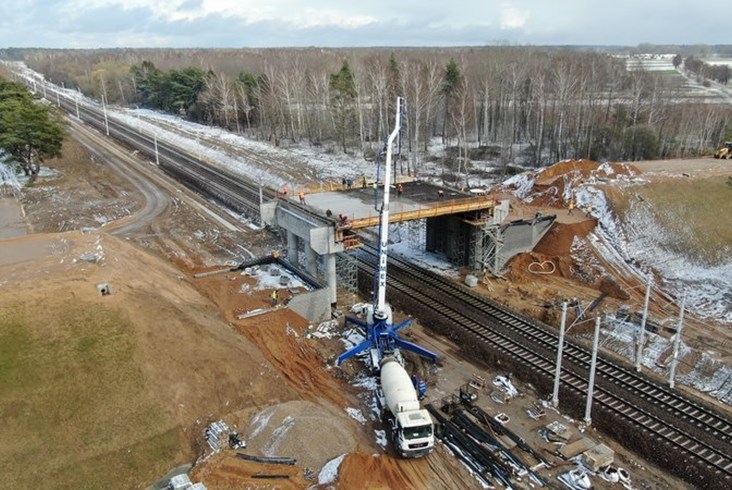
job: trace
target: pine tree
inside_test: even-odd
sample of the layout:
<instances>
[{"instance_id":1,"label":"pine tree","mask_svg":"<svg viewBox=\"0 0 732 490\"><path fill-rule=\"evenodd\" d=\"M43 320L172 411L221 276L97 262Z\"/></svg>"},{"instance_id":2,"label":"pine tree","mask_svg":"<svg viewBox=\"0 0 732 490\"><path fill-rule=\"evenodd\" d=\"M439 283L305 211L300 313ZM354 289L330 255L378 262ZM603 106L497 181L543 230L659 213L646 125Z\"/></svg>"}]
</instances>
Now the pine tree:
<instances>
[{"instance_id":1,"label":"pine tree","mask_svg":"<svg viewBox=\"0 0 732 490\"><path fill-rule=\"evenodd\" d=\"M49 107L35 102L23 85L0 80L0 148L10 155L19 163L25 174L31 176L31 182L35 179L40 171L40 165L45 158L60 156L62 143L64 136L60 119L54 114L50 112Z\"/></svg>"},{"instance_id":2,"label":"pine tree","mask_svg":"<svg viewBox=\"0 0 732 490\"><path fill-rule=\"evenodd\" d=\"M335 124L335 128L342 146L343 152L347 154L347 149L346 142L348 134L352 131L355 126L356 121L354 105L357 93L355 88L354 77L349 65L347 61L344 61L340 71L330 76L331 103L331 109Z\"/></svg>"},{"instance_id":3,"label":"pine tree","mask_svg":"<svg viewBox=\"0 0 732 490\"><path fill-rule=\"evenodd\" d=\"M443 121L442 138L443 136L443 145L446 141L446 129L451 100L457 89L462 79L462 75L460 69L454 59L451 58L445 68L445 75L442 90L444 98L444 105L445 109Z\"/></svg>"}]
</instances>

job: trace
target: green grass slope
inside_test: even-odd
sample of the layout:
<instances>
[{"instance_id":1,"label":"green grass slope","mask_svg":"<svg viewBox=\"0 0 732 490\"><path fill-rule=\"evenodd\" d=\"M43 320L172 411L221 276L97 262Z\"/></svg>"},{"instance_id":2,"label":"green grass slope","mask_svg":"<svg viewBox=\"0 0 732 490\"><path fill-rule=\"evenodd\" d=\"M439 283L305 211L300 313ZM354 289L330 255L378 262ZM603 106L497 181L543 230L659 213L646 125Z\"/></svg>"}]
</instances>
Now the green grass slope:
<instances>
[{"instance_id":1,"label":"green grass slope","mask_svg":"<svg viewBox=\"0 0 732 490\"><path fill-rule=\"evenodd\" d=\"M146 385L144 374L136 364L133 326L122 312L94 305L68 301L56 303L50 302L34 305L22 303L0 306L0 457L0 469L6 489L39 488L82 489L134 488L142 482L153 480L176 455L180 434Z\"/></svg>"}]
</instances>

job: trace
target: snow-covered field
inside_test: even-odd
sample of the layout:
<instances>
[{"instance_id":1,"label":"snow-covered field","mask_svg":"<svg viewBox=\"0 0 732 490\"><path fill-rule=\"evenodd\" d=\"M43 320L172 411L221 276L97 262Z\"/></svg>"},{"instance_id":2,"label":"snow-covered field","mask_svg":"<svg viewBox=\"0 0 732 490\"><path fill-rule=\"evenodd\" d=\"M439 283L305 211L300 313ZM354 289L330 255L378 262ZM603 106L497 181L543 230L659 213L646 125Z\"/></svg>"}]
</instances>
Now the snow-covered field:
<instances>
[{"instance_id":1,"label":"snow-covered field","mask_svg":"<svg viewBox=\"0 0 732 490\"><path fill-rule=\"evenodd\" d=\"M7 192L12 195L20 192L21 186L16 173L11 167L0 160L0 196Z\"/></svg>"}]
</instances>

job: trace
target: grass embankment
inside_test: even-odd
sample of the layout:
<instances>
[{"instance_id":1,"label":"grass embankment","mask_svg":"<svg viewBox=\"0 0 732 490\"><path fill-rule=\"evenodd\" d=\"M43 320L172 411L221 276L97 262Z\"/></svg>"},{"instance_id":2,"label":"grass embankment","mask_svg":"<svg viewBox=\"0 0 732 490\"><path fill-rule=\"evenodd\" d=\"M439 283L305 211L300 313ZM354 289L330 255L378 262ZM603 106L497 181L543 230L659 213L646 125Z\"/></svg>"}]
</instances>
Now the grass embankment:
<instances>
[{"instance_id":1,"label":"grass embankment","mask_svg":"<svg viewBox=\"0 0 732 490\"><path fill-rule=\"evenodd\" d=\"M75 303L49 304L40 305L18 304L0 307L0 456L0 473L7 488L67 488L72 489L133 488L164 473L177 452L179 433L147 388L144 376L134 359L135 344L133 324L120 312L98 306Z\"/></svg>"},{"instance_id":2,"label":"grass embankment","mask_svg":"<svg viewBox=\"0 0 732 490\"><path fill-rule=\"evenodd\" d=\"M726 176L695 180L660 182L638 188L637 192L652 204L657 220L666 228L674 232L678 241L674 245L678 251L692 259L699 259L708 265L717 265L727 262L732 251L732 227L730 221L732 214L732 188L727 183Z\"/></svg>"}]
</instances>

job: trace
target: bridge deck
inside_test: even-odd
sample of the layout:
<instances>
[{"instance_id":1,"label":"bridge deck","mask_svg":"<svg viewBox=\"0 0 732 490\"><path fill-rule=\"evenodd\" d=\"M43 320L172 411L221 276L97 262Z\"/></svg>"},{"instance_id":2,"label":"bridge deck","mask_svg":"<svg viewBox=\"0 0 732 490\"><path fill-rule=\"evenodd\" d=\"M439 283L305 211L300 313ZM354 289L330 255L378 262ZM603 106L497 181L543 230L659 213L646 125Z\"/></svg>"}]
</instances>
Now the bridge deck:
<instances>
[{"instance_id":1,"label":"bridge deck","mask_svg":"<svg viewBox=\"0 0 732 490\"><path fill-rule=\"evenodd\" d=\"M400 196L393 186L390 192L390 223L395 223L473 211L488 210L494 207L495 201L492 197L444 189L425 182L414 181L402 183L403 192ZM383 186L379 186L377 195L372 186L335 191L314 193L305 195L306 205L318 214L325 216L329 210L338 229L360 229L379 225L379 208L383 197ZM341 214L348 219L342 222L339 218ZM443 197L439 193L439 189L443 190Z\"/></svg>"}]
</instances>

